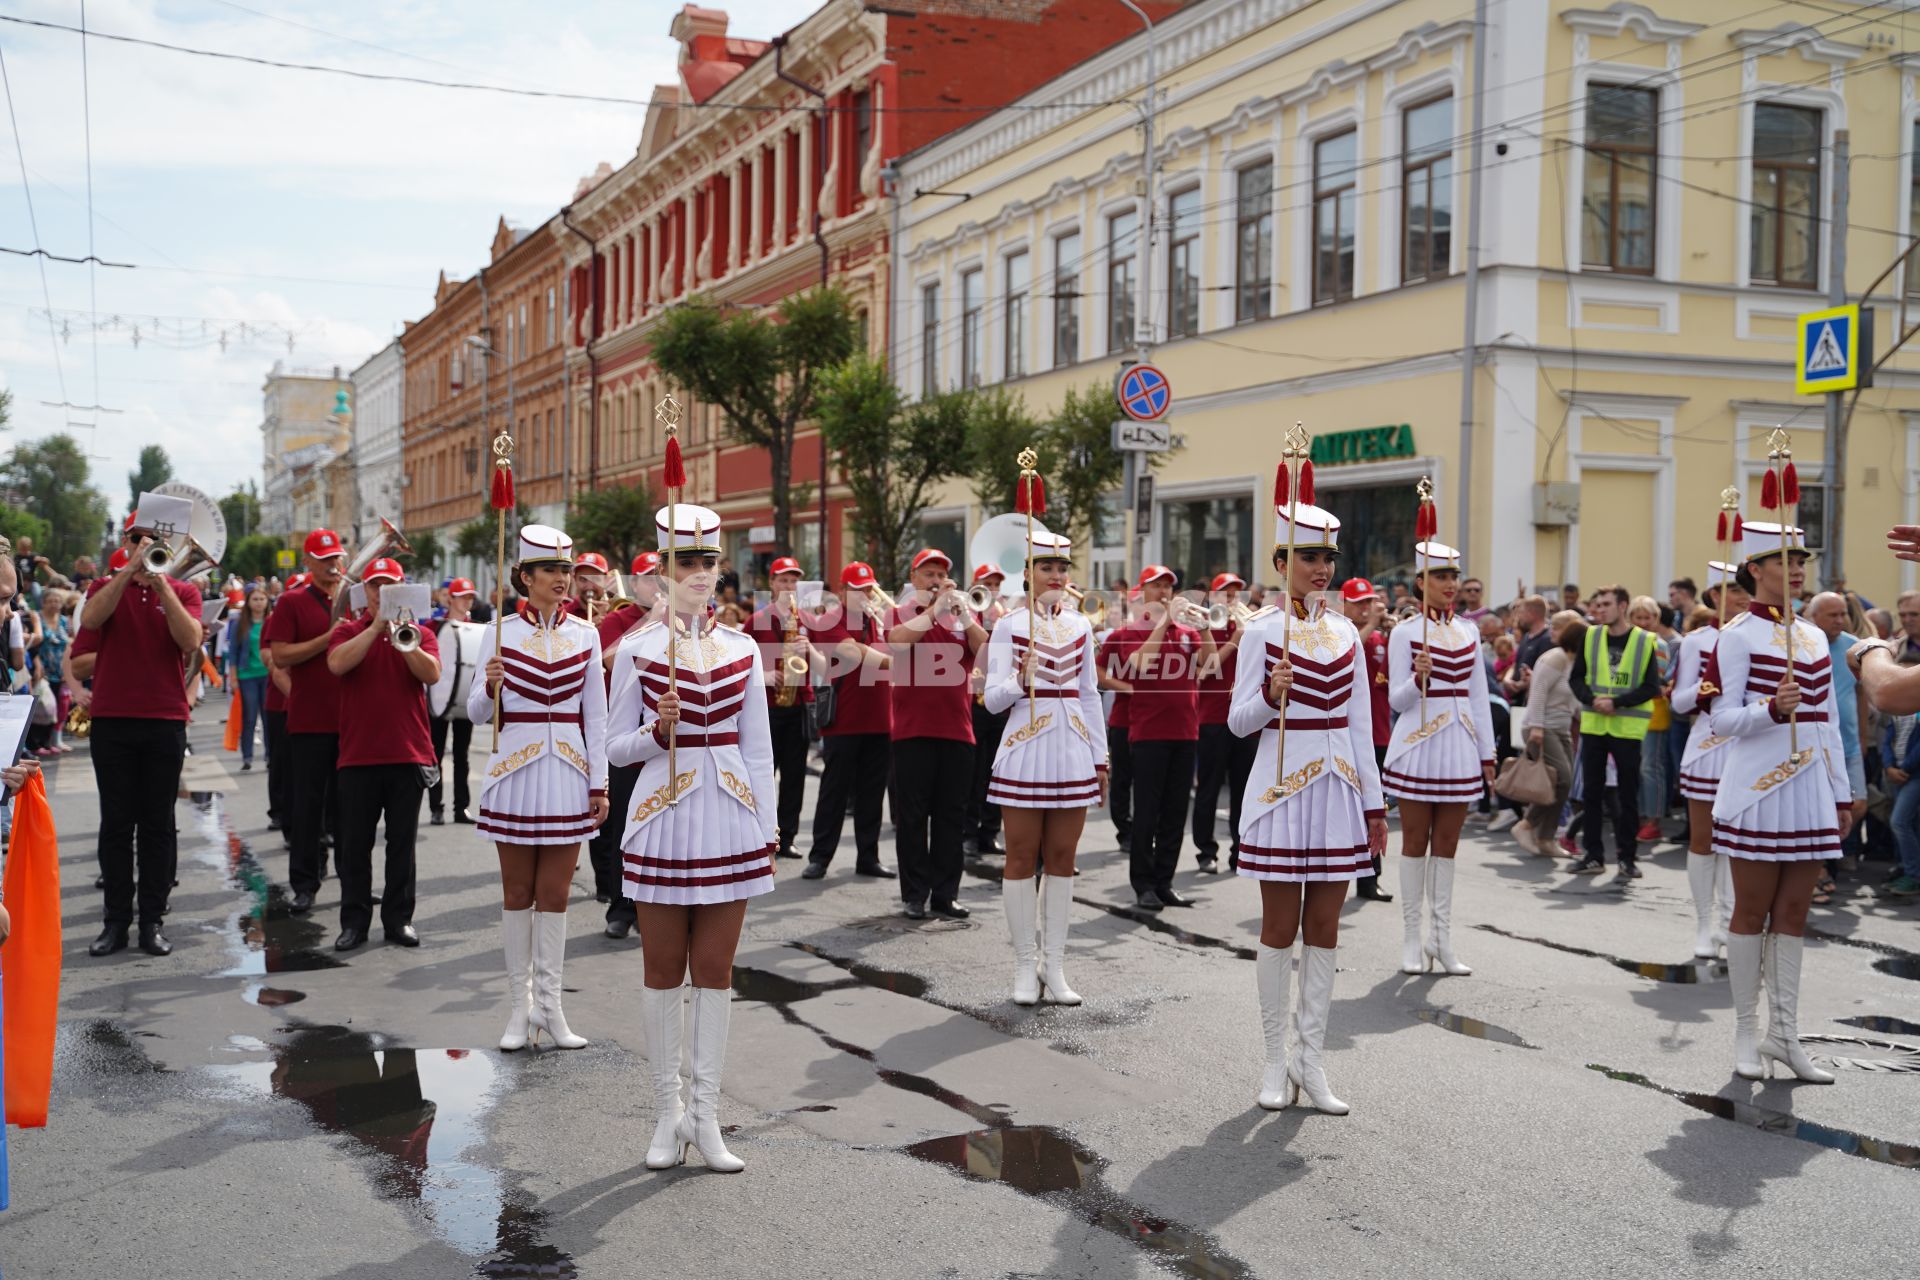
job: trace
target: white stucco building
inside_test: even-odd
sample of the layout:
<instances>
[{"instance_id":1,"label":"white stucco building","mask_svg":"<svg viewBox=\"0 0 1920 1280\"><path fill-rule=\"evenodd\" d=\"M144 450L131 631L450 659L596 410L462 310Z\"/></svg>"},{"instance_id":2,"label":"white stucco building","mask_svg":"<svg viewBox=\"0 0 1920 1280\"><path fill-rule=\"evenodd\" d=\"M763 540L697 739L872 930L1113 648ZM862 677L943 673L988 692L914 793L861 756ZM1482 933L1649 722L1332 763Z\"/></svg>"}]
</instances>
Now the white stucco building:
<instances>
[{"instance_id":1,"label":"white stucco building","mask_svg":"<svg viewBox=\"0 0 1920 1280\"><path fill-rule=\"evenodd\" d=\"M342 536L358 547L377 529L382 516L400 526L406 477L402 463L401 426L404 414L404 357L399 340L392 341L351 373L354 414L355 503L351 531L340 529Z\"/></svg>"}]
</instances>

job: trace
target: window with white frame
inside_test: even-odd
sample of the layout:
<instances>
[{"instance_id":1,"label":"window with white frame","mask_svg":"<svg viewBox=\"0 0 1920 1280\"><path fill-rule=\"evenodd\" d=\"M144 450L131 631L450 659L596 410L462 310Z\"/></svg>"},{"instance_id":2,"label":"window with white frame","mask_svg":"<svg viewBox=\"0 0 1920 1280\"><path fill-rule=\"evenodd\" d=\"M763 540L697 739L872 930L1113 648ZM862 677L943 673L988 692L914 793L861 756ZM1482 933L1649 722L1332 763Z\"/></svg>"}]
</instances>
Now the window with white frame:
<instances>
[{"instance_id":1,"label":"window with white frame","mask_svg":"<svg viewBox=\"0 0 1920 1280\"><path fill-rule=\"evenodd\" d=\"M1107 273L1108 311L1107 351L1116 352L1131 348L1134 341L1135 317L1135 276L1137 237L1139 219L1138 212L1131 209L1109 217L1107 239L1109 263Z\"/></svg>"},{"instance_id":2,"label":"window with white frame","mask_svg":"<svg viewBox=\"0 0 1920 1280\"><path fill-rule=\"evenodd\" d=\"M1408 283L1445 276L1450 269L1452 198L1452 99L1448 95L1406 107L1402 116L1402 281Z\"/></svg>"},{"instance_id":3,"label":"window with white frame","mask_svg":"<svg viewBox=\"0 0 1920 1280\"><path fill-rule=\"evenodd\" d=\"M1587 268L1649 275L1655 270L1655 252L1658 90L1595 83L1588 90L1582 185L1582 263Z\"/></svg>"},{"instance_id":4,"label":"window with white frame","mask_svg":"<svg viewBox=\"0 0 1920 1280\"><path fill-rule=\"evenodd\" d=\"M1822 110L1766 101L1754 105L1749 214L1750 277L1754 282L1809 289L1817 287L1823 124Z\"/></svg>"},{"instance_id":5,"label":"window with white frame","mask_svg":"<svg viewBox=\"0 0 1920 1280\"><path fill-rule=\"evenodd\" d=\"M1196 333L1199 327L1200 259L1200 190L1196 187L1172 195L1169 200L1168 299L1168 337L1175 338Z\"/></svg>"},{"instance_id":6,"label":"window with white frame","mask_svg":"<svg viewBox=\"0 0 1920 1280\"><path fill-rule=\"evenodd\" d=\"M1349 129L1314 142L1313 152L1313 302L1317 305L1351 299L1355 293L1355 251L1357 130Z\"/></svg>"},{"instance_id":7,"label":"window with white frame","mask_svg":"<svg viewBox=\"0 0 1920 1280\"><path fill-rule=\"evenodd\" d=\"M550 287L546 290L545 303L545 325L543 347L551 347L556 341L556 320L557 314L555 289Z\"/></svg>"},{"instance_id":8,"label":"window with white frame","mask_svg":"<svg viewBox=\"0 0 1920 1280\"><path fill-rule=\"evenodd\" d=\"M528 327L528 311L527 304L523 301L518 306L518 347L515 353L515 359L522 359L527 355L530 338Z\"/></svg>"},{"instance_id":9,"label":"window with white frame","mask_svg":"<svg viewBox=\"0 0 1920 1280\"><path fill-rule=\"evenodd\" d=\"M984 300L983 293L983 271L977 267L961 274L960 281L961 313L961 386L970 388L980 386L984 380L983 372L982 325Z\"/></svg>"},{"instance_id":10,"label":"window with white frame","mask_svg":"<svg viewBox=\"0 0 1920 1280\"><path fill-rule=\"evenodd\" d=\"M1235 322L1264 319L1271 315L1273 264L1273 165L1270 160L1240 169L1236 175L1236 223Z\"/></svg>"},{"instance_id":11,"label":"window with white frame","mask_svg":"<svg viewBox=\"0 0 1920 1280\"><path fill-rule=\"evenodd\" d=\"M1025 376L1027 372L1027 348L1026 319L1030 301L1030 254L1023 249L1006 257L1004 270L1005 284L1004 289L1003 362L1004 378L1008 380Z\"/></svg>"},{"instance_id":12,"label":"window with white frame","mask_svg":"<svg viewBox=\"0 0 1920 1280\"><path fill-rule=\"evenodd\" d=\"M938 362L940 297L940 286L936 281L922 286L922 318L921 331L922 365L921 396L928 399L939 392Z\"/></svg>"},{"instance_id":13,"label":"window with white frame","mask_svg":"<svg viewBox=\"0 0 1920 1280\"><path fill-rule=\"evenodd\" d=\"M1073 364L1079 359L1079 322L1081 259L1081 235L1076 231L1060 234L1053 241L1054 265L1053 280L1053 366L1057 368Z\"/></svg>"}]
</instances>

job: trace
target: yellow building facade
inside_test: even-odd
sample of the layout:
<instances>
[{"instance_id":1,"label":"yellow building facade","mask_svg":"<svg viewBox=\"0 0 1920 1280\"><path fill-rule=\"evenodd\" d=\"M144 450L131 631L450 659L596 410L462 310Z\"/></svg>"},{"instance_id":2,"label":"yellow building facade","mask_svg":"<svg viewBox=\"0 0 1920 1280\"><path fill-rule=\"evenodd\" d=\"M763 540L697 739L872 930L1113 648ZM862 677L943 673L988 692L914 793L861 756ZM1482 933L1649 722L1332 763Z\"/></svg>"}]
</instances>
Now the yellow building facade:
<instances>
[{"instance_id":1,"label":"yellow building facade","mask_svg":"<svg viewBox=\"0 0 1920 1280\"><path fill-rule=\"evenodd\" d=\"M1184 444L1160 461L1143 559L1174 564L1186 585L1223 568L1271 582L1272 478L1285 429L1299 419L1315 434L1318 495L1346 524L1344 571L1393 580L1408 573L1416 481L1432 477L1444 540L1462 546L1491 603L1535 587L1616 582L1663 598L1670 579L1705 576L1721 490L1737 485L1755 513L1770 430L1789 430L1814 545L1828 494L1823 397L1795 394L1796 315L1827 307L1838 133L1850 143L1846 288L1876 310L1882 354L1902 323L1902 270L1860 296L1908 246L1920 212L1914 163L1920 48L1909 54L1897 6L1777 5L1756 16L1746 0L1585 7L1552 0L1494 0L1478 59L1470 13L1438 0L1201 0L1157 27L1157 175L1144 173L1141 127L1149 58L1144 34L901 162L890 352L906 390L1005 384L1043 415L1071 388L1110 380L1143 346L1174 387L1171 427ZM1883 552L1889 524L1920 521L1920 364L1896 354L1858 401L1845 434L1844 570L1851 585L1882 605L1915 577ZM1484 59L1477 319L1466 341L1475 66ZM1137 566L1114 521L1086 569L1099 586ZM984 519L954 484L929 519ZM1471 363L1472 425L1462 430L1462 384Z\"/></svg>"}]
</instances>

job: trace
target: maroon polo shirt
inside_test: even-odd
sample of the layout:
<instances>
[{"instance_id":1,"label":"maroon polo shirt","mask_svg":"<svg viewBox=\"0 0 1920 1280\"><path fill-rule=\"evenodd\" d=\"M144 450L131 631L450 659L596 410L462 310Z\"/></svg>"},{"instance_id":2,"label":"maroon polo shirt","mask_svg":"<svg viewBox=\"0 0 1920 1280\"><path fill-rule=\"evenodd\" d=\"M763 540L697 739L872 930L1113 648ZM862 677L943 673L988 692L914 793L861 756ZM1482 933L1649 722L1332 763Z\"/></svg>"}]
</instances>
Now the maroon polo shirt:
<instances>
[{"instance_id":1,"label":"maroon polo shirt","mask_svg":"<svg viewBox=\"0 0 1920 1280\"><path fill-rule=\"evenodd\" d=\"M339 682L328 669L324 649L308 661L286 668L291 681L287 712L287 731L291 734L337 734L339 730ZM303 643L332 633L331 598L311 583L293 592L283 592L263 632L263 644Z\"/></svg>"},{"instance_id":2,"label":"maroon polo shirt","mask_svg":"<svg viewBox=\"0 0 1920 1280\"><path fill-rule=\"evenodd\" d=\"M160 590L130 582L114 612L97 634L83 628L75 642L74 655L98 654L91 686L93 716L186 721L189 717L182 652L169 632ZM181 604L197 622L202 602L201 593L187 582L168 579ZM110 580L102 578L90 583L88 597L106 588Z\"/></svg>"},{"instance_id":3,"label":"maroon polo shirt","mask_svg":"<svg viewBox=\"0 0 1920 1280\"><path fill-rule=\"evenodd\" d=\"M745 631L758 645L763 670L766 674L766 696L770 705L774 704L777 693L775 682L781 671L787 624L786 617L770 605L753 614ZM810 682L800 685L796 705L814 702L814 692ZM808 633L803 616L798 622L797 634L803 637Z\"/></svg>"},{"instance_id":4,"label":"maroon polo shirt","mask_svg":"<svg viewBox=\"0 0 1920 1280\"><path fill-rule=\"evenodd\" d=\"M890 734L892 724L888 672L866 666L864 662L833 679L835 703L832 722L821 731L823 736L847 736L859 734ZM825 654L836 672L843 660L832 651L844 640L851 639L862 645L885 649L885 638L881 627L863 610L857 628L849 628L845 614L837 616L831 624L814 628L809 633L812 643Z\"/></svg>"},{"instance_id":5,"label":"maroon polo shirt","mask_svg":"<svg viewBox=\"0 0 1920 1280\"><path fill-rule=\"evenodd\" d=\"M1125 680L1125 674L1121 667L1121 659L1124 655L1116 645L1121 633L1118 628L1109 632L1097 641L1097 656L1103 673L1111 678ZM1131 721L1131 699L1128 693L1115 690L1107 720L1108 728L1129 729Z\"/></svg>"},{"instance_id":6,"label":"maroon polo shirt","mask_svg":"<svg viewBox=\"0 0 1920 1280\"><path fill-rule=\"evenodd\" d=\"M1236 669L1238 653L1234 652L1220 659L1218 674L1200 677L1197 688L1198 724L1227 724ZM1239 633L1239 628L1231 624L1227 627L1210 632L1218 652Z\"/></svg>"},{"instance_id":7,"label":"maroon polo shirt","mask_svg":"<svg viewBox=\"0 0 1920 1280\"><path fill-rule=\"evenodd\" d=\"M1130 742L1155 741L1193 741L1198 739L1198 688L1197 667L1200 660L1199 631L1179 624L1168 625L1156 654L1149 659L1135 657L1153 629L1144 617L1115 633L1108 641L1116 660L1134 659L1134 663L1121 674L1134 688L1128 729Z\"/></svg>"},{"instance_id":8,"label":"maroon polo shirt","mask_svg":"<svg viewBox=\"0 0 1920 1280\"><path fill-rule=\"evenodd\" d=\"M1389 683L1388 670L1388 640L1385 633L1376 628L1362 642L1371 695L1371 707L1373 740L1376 747L1384 746L1390 741L1392 716L1388 696Z\"/></svg>"},{"instance_id":9,"label":"maroon polo shirt","mask_svg":"<svg viewBox=\"0 0 1920 1280\"><path fill-rule=\"evenodd\" d=\"M891 694L891 733L895 741L917 738L935 738L974 743L970 673L973 655L978 646L971 641L966 630L949 617L934 624L911 644L893 647ZM923 613L918 605L907 605L889 611L889 629Z\"/></svg>"},{"instance_id":10,"label":"maroon polo shirt","mask_svg":"<svg viewBox=\"0 0 1920 1280\"><path fill-rule=\"evenodd\" d=\"M426 688L407 668L405 657L393 646L387 623L360 618L342 621L332 631L328 653L375 624L381 632L357 668L335 679L338 687L338 767L399 764L431 765L436 762L431 742L426 695ZM421 651L438 658L437 634L430 628L421 628ZM324 667L326 656L314 659Z\"/></svg>"}]
</instances>

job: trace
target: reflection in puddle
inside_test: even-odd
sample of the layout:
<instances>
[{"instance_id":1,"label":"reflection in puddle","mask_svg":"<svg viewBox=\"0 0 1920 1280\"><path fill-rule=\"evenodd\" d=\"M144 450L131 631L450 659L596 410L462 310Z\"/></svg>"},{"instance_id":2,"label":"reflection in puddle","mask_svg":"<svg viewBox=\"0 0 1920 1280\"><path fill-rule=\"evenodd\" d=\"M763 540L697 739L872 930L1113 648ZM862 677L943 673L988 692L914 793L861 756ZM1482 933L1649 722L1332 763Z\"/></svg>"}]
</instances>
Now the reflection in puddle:
<instances>
[{"instance_id":1,"label":"reflection in puddle","mask_svg":"<svg viewBox=\"0 0 1920 1280\"><path fill-rule=\"evenodd\" d=\"M1159 1217L1115 1194L1103 1179L1106 1161L1056 1128L1037 1126L1006 1126L924 1141L905 1148L906 1153L921 1160L950 1167L971 1180L1001 1183L1023 1193L1055 1203L1085 1221L1147 1252L1158 1263L1180 1275L1217 1280L1252 1276L1250 1268L1220 1249L1210 1236Z\"/></svg>"},{"instance_id":2,"label":"reflection in puddle","mask_svg":"<svg viewBox=\"0 0 1920 1280\"><path fill-rule=\"evenodd\" d=\"M1920 957L1901 956L1884 958L1874 961L1872 966L1875 970L1892 976L1909 980L1920 981Z\"/></svg>"},{"instance_id":3,"label":"reflection in puddle","mask_svg":"<svg viewBox=\"0 0 1920 1280\"><path fill-rule=\"evenodd\" d=\"M1588 1068L1613 1079L1646 1088L1676 1099L1697 1110L1765 1132L1793 1138L1859 1158L1903 1168L1920 1168L1920 1146L1887 1142L1851 1131L1813 1122L1757 1104L1720 1096L1675 1090L1655 1083L1639 1073L1620 1071L1590 1063Z\"/></svg>"},{"instance_id":4,"label":"reflection in puddle","mask_svg":"<svg viewBox=\"0 0 1920 1280\"><path fill-rule=\"evenodd\" d=\"M312 971L345 967L345 962L321 947L326 927L317 919L292 915L284 887L273 883L247 843L232 829L219 796L209 796L200 809L200 830L206 841L200 854L225 872L230 886L252 895L248 909L236 912L228 936L235 964L221 976L254 976L273 973Z\"/></svg>"},{"instance_id":5,"label":"reflection in puddle","mask_svg":"<svg viewBox=\"0 0 1920 1280\"><path fill-rule=\"evenodd\" d=\"M277 1008L304 1001L307 993L296 990L275 988L256 984L248 987L243 997L249 1002L265 1008Z\"/></svg>"},{"instance_id":6,"label":"reflection in puddle","mask_svg":"<svg viewBox=\"0 0 1920 1280\"><path fill-rule=\"evenodd\" d=\"M1848 936L1809 926L1807 930L1808 936L1845 946L1876 952L1883 957L1872 964L1874 970L1899 978L1920 981L1920 955L1888 944Z\"/></svg>"},{"instance_id":7,"label":"reflection in puddle","mask_svg":"<svg viewBox=\"0 0 1920 1280\"><path fill-rule=\"evenodd\" d=\"M1519 934L1488 924L1476 924L1474 928L1514 940L1524 941L1566 953L1606 961L1627 972L1656 981L1680 984L1698 984L1723 979L1728 971L1723 961L1698 959L1680 964L1665 964L1624 959L1546 939Z\"/></svg>"},{"instance_id":8,"label":"reflection in puddle","mask_svg":"<svg viewBox=\"0 0 1920 1280\"><path fill-rule=\"evenodd\" d=\"M1417 1020L1466 1036L1528 1049L1538 1049L1513 1032L1477 1019L1434 1008L1421 1008L1411 1011Z\"/></svg>"},{"instance_id":9,"label":"reflection in puddle","mask_svg":"<svg viewBox=\"0 0 1920 1280\"><path fill-rule=\"evenodd\" d=\"M1920 1035L1920 1023L1913 1023L1897 1017L1870 1015L1837 1019L1839 1023L1867 1030L1891 1034Z\"/></svg>"},{"instance_id":10,"label":"reflection in puddle","mask_svg":"<svg viewBox=\"0 0 1920 1280\"><path fill-rule=\"evenodd\" d=\"M500 1064L491 1052L460 1049L420 1050L387 1047L385 1038L341 1027L302 1027L273 1050L273 1060L211 1069L216 1075L244 1087L297 1102L320 1129L350 1137L373 1158L375 1185L384 1197L414 1203L438 1236L465 1255L486 1259L483 1275L576 1275L570 1257L540 1242L528 1219L544 1224L544 1217L504 1186L500 1173L468 1158L482 1144L481 1121L495 1103Z\"/></svg>"}]
</instances>

